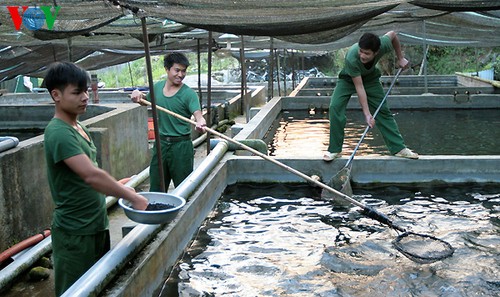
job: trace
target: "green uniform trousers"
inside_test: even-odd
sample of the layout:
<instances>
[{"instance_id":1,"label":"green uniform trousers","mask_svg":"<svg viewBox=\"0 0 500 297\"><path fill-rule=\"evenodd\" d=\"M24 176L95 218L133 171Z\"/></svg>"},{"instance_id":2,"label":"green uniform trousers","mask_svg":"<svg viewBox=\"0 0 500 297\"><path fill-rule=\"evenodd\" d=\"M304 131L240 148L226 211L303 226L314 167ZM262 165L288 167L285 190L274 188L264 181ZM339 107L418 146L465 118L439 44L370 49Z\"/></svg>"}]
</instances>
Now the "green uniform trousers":
<instances>
[{"instance_id":1,"label":"green uniform trousers","mask_svg":"<svg viewBox=\"0 0 500 297\"><path fill-rule=\"evenodd\" d=\"M58 228L52 228L51 232L52 248L53 250L52 257L54 269L55 287L55 292L56 296L60 296L69 288L90 268L106 253L110 250L110 237L109 230L105 230L92 235L74 235L67 231L64 231Z\"/></svg>"},{"instance_id":2,"label":"green uniform trousers","mask_svg":"<svg viewBox=\"0 0 500 297\"><path fill-rule=\"evenodd\" d=\"M191 139L173 142L161 139L162 162L165 186L165 193L167 190L172 179L174 183L175 188L193 171L194 163L194 148ZM155 192L161 191L158 161L156 150L156 144L153 148L153 154L150 166L150 191Z\"/></svg>"},{"instance_id":3,"label":"green uniform trousers","mask_svg":"<svg viewBox=\"0 0 500 297\"><path fill-rule=\"evenodd\" d=\"M330 102L329 111L330 131L328 151L332 153L337 153L341 152L344 139L344 130L346 123L346 117L345 113L347 104L352 94L356 93L355 87L353 83L339 78ZM387 105L385 101L375 119L377 127L382 135L389 152L393 155L406 147L395 120ZM372 114L375 112L385 95L383 88L378 79L375 81L368 81L364 82L364 86L367 96L369 109Z\"/></svg>"}]
</instances>

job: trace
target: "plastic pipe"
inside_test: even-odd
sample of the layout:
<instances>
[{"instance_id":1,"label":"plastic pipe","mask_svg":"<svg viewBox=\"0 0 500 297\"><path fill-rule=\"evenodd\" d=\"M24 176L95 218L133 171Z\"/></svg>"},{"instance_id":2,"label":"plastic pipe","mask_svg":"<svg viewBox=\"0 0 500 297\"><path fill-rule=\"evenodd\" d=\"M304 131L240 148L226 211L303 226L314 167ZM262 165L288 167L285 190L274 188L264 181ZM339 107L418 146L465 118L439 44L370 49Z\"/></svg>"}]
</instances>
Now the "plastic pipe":
<instances>
[{"instance_id":1,"label":"plastic pipe","mask_svg":"<svg viewBox=\"0 0 500 297\"><path fill-rule=\"evenodd\" d=\"M228 146L227 142L220 142L220 144L216 146L197 168L171 193L176 194L182 197L189 197L191 194L206 177L206 176L210 174L217 163L221 160L224 155L228 150Z\"/></svg>"},{"instance_id":2,"label":"plastic pipe","mask_svg":"<svg viewBox=\"0 0 500 297\"><path fill-rule=\"evenodd\" d=\"M268 154L268 149L267 145L263 140L259 139L243 139L245 140L240 140L238 141L264 154ZM237 145L233 143L228 143L228 150L231 151L242 150L239 145ZM222 142L227 142L226 140L218 139L210 139L210 144L211 148L215 147L219 142L224 141Z\"/></svg>"},{"instance_id":3,"label":"plastic pipe","mask_svg":"<svg viewBox=\"0 0 500 297\"><path fill-rule=\"evenodd\" d=\"M49 236L28 250L20 256L13 262L0 271L0 291L2 290L15 280L17 276L18 276L28 269L37 261L44 255L51 251L51 236Z\"/></svg>"},{"instance_id":4,"label":"plastic pipe","mask_svg":"<svg viewBox=\"0 0 500 297\"><path fill-rule=\"evenodd\" d=\"M0 292L11 283L21 274L28 269L43 256L52 250L51 243L51 236L49 236L29 249L26 249L24 253L15 259L15 260L0 271ZM141 184L146 179L149 177L149 167L133 177L124 185L135 187ZM106 206L108 208L116 203L118 199L109 195L106 199Z\"/></svg>"},{"instance_id":5,"label":"plastic pipe","mask_svg":"<svg viewBox=\"0 0 500 297\"><path fill-rule=\"evenodd\" d=\"M15 137L12 137L8 136L6 137L0 137L0 152L2 152L15 147L19 144L19 139Z\"/></svg>"},{"instance_id":6,"label":"plastic pipe","mask_svg":"<svg viewBox=\"0 0 500 297\"><path fill-rule=\"evenodd\" d=\"M156 233L160 231L163 225L150 225L138 224L111 250L107 253L68 289L62 296L65 297L78 297L97 296L105 287L122 269L147 243ZM204 160L172 193L184 197L189 196L214 168L227 151L228 147L226 142L221 142Z\"/></svg>"},{"instance_id":7,"label":"plastic pipe","mask_svg":"<svg viewBox=\"0 0 500 297\"><path fill-rule=\"evenodd\" d=\"M4 251L4 252L0 253L0 264L20 252L38 243L47 237L51 234L50 230L44 230L44 231L40 233L30 237L16 244Z\"/></svg>"}]
</instances>

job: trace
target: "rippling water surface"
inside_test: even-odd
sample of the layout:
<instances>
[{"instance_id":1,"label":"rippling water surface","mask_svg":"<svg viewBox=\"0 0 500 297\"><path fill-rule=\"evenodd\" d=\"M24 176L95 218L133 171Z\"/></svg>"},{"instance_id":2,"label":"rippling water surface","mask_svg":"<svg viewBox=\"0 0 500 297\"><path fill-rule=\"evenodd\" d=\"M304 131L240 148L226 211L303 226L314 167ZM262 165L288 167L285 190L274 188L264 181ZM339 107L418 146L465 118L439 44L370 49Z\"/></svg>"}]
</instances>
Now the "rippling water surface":
<instances>
[{"instance_id":1,"label":"rippling water surface","mask_svg":"<svg viewBox=\"0 0 500 297\"><path fill-rule=\"evenodd\" d=\"M399 225L415 232L433 235L450 243L456 250L452 257L432 264L420 264L413 262L398 252L391 243L399 234L388 227L359 214L355 207L342 208L320 200L320 190L303 185L262 185L238 184L227 188L214 213L205 223L192 246L176 269L178 273L170 279L161 296L389 296L500 296L500 219L500 190L497 186L475 185L460 187L416 188L383 187L367 190L355 190L355 198L375 207Z\"/></svg>"}]
</instances>

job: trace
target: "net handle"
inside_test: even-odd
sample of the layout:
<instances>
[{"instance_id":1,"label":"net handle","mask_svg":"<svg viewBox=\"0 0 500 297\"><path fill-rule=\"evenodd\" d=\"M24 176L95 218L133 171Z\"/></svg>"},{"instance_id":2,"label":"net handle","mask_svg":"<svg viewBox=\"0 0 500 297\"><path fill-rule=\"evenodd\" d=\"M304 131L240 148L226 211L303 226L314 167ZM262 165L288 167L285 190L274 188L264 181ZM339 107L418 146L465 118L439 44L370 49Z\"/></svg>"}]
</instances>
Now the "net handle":
<instances>
[{"instance_id":1,"label":"net handle","mask_svg":"<svg viewBox=\"0 0 500 297\"><path fill-rule=\"evenodd\" d=\"M362 209L361 213L370 218L389 226L390 227L401 232L405 233L408 231L407 230L393 223L388 217L372 208L366 206L366 207Z\"/></svg>"},{"instance_id":2,"label":"net handle","mask_svg":"<svg viewBox=\"0 0 500 297\"><path fill-rule=\"evenodd\" d=\"M375 119L379 112L383 104L384 104L388 97L394 85L401 73L403 69L404 68L399 68L396 74L392 80L390 85L383 98L377 108L372 117ZM370 129L371 128L368 124L364 131L352 153L345 166L346 167L348 167L353 160L356 153L364 139L367 133Z\"/></svg>"}]
</instances>

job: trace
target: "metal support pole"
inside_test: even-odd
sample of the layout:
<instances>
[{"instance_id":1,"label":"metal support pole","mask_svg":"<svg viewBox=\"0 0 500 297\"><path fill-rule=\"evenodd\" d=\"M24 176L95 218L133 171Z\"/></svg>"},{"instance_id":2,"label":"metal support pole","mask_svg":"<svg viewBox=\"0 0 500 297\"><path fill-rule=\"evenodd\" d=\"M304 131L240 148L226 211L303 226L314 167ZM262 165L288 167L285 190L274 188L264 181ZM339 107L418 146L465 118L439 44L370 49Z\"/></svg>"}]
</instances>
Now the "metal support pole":
<instances>
[{"instance_id":1,"label":"metal support pole","mask_svg":"<svg viewBox=\"0 0 500 297\"><path fill-rule=\"evenodd\" d=\"M211 127L212 118L211 113L211 94L212 62L212 54L213 44L212 31L208 31L208 48L207 55L208 53L207 59L208 59L207 63L208 68L207 79L207 114L206 123L207 127ZM207 146L206 150L207 152L207 156L210 152L210 132L207 131L207 140L206 144Z\"/></svg>"},{"instance_id":2,"label":"metal support pole","mask_svg":"<svg viewBox=\"0 0 500 297\"><path fill-rule=\"evenodd\" d=\"M165 184L164 180L163 163L161 150L160 137L158 128L158 124L156 104L155 96L154 91L154 83L152 75L152 71L151 60L148 36L147 32L146 17L141 17L141 21L144 47L145 51L145 57L147 73L149 89L150 98L152 105L152 112L154 128L155 141L156 153L158 161L159 172L160 182L160 190L165 193L168 189Z\"/></svg>"},{"instance_id":3,"label":"metal support pole","mask_svg":"<svg viewBox=\"0 0 500 297\"><path fill-rule=\"evenodd\" d=\"M281 85L280 78L280 74L279 76L280 69L280 65L279 54L277 50L275 48L274 55L276 59L277 78L278 90L278 96L281 96L281 88L280 83Z\"/></svg>"},{"instance_id":4,"label":"metal support pole","mask_svg":"<svg viewBox=\"0 0 500 297\"><path fill-rule=\"evenodd\" d=\"M246 65L245 52L244 37L240 35L241 44L240 53L241 75L241 90L240 94L241 102L241 113L246 115L246 122L250 121L249 120L249 116L247 110L247 101L246 103L247 91L246 70Z\"/></svg>"},{"instance_id":5,"label":"metal support pole","mask_svg":"<svg viewBox=\"0 0 500 297\"><path fill-rule=\"evenodd\" d=\"M203 98L201 82L201 57L200 59L201 53L201 44L200 39L197 39L197 59L198 77L198 89L199 97L200 107L202 107Z\"/></svg>"},{"instance_id":6,"label":"metal support pole","mask_svg":"<svg viewBox=\"0 0 500 297\"><path fill-rule=\"evenodd\" d=\"M245 69L245 79L242 81L244 82L243 89L243 101L245 105L245 110L246 120L247 124L250 120L250 99L248 95L248 89L246 75L246 68L245 47L244 37L242 34L240 37L241 41L241 45L243 58Z\"/></svg>"},{"instance_id":7,"label":"metal support pole","mask_svg":"<svg viewBox=\"0 0 500 297\"><path fill-rule=\"evenodd\" d=\"M423 22L424 48L423 66L424 72L424 92L427 93L428 93L428 89L427 72L427 57L428 46L426 40L426 29L425 20L423 20Z\"/></svg>"},{"instance_id":8,"label":"metal support pole","mask_svg":"<svg viewBox=\"0 0 500 297\"><path fill-rule=\"evenodd\" d=\"M274 97L274 55L273 57L274 48L273 37L270 38L270 43L269 62L269 70L270 76L269 74L268 89L268 100Z\"/></svg>"},{"instance_id":9,"label":"metal support pole","mask_svg":"<svg viewBox=\"0 0 500 297\"><path fill-rule=\"evenodd\" d=\"M287 51L285 48L283 51L284 56L283 63L283 77L284 92L284 96L287 96L287 87L286 78L287 60ZM281 76L281 71L277 74L280 76Z\"/></svg>"}]
</instances>

